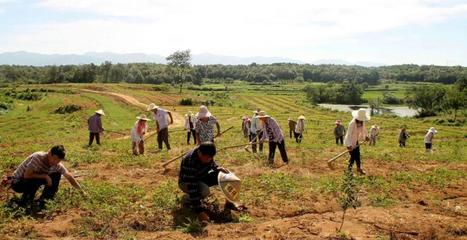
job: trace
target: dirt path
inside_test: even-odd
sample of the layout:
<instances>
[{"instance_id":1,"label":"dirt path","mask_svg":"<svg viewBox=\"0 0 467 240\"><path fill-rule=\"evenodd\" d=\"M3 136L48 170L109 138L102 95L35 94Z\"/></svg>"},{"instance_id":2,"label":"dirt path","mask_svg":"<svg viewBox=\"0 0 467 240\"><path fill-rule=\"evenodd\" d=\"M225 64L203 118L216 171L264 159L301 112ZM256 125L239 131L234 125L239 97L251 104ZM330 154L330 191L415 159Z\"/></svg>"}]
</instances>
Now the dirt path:
<instances>
[{"instance_id":1,"label":"dirt path","mask_svg":"<svg viewBox=\"0 0 467 240\"><path fill-rule=\"evenodd\" d=\"M135 98L131 96L119 93L107 91L100 91L85 89L80 89L81 91L91 93L104 94L116 97L131 105L135 106L142 109L146 111L148 104L141 103L140 101ZM178 113L173 111L171 111L173 119L173 123L170 127L184 127L184 117ZM154 130L153 132L149 132L147 133L147 137L149 137L157 133ZM131 137L129 136L125 136L124 137L116 138L119 140L124 139L128 139Z\"/></svg>"}]
</instances>

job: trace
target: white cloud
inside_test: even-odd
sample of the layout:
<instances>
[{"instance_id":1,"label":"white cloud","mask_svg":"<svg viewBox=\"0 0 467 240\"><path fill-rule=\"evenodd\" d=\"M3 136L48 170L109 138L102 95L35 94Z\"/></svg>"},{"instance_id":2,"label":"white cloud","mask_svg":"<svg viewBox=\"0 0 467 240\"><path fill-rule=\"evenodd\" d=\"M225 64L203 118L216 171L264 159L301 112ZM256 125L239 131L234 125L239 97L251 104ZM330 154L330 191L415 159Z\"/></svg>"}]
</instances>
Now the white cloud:
<instances>
[{"instance_id":1,"label":"white cloud","mask_svg":"<svg viewBox=\"0 0 467 240\"><path fill-rule=\"evenodd\" d=\"M160 0L102 0L98 1L86 0L41 0L38 5L49 10L91 13L98 16L97 18L65 22L41 23L8 38L0 50L19 50L23 49L40 52L77 53L92 51L137 52L168 54L177 49L191 48L195 53L207 52L240 56L262 55L267 56L288 56L306 60L314 53L311 49L328 42L354 38L365 33L380 32L408 25L425 25L444 20L467 13L467 4L446 4L435 6L442 0L382 0L378 1L372 0L339 1L295 0L284 1L272 0L238 0L234 1L206 0L191 1L175 0L166 1Z\"/></svg>"}]
</instances>

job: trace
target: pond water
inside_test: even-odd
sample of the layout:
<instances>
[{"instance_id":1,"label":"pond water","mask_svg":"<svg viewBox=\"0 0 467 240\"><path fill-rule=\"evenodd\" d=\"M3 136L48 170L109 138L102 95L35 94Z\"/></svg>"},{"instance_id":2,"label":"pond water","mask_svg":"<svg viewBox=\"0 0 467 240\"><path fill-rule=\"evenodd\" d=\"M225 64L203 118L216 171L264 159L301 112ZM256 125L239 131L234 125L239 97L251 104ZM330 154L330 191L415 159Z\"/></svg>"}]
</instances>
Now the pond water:
<instances>
[{"instance_id":1,"label":"pond water","mask_svg":"<svg viewBox=\"0 0 467 240\"><path fill-rule=\"evenodd\" d=\"M417 111L406 106L392 106L388 107L385 107L374 113L377 114L392 114L401 117L414 117L417 113ZM334 110L350 112L356 110L360 108L364 108L369 112L370 110L368 105L355 105L335 104L317 104L322 107L327 108Z\"/></svg>"}]
</instances>

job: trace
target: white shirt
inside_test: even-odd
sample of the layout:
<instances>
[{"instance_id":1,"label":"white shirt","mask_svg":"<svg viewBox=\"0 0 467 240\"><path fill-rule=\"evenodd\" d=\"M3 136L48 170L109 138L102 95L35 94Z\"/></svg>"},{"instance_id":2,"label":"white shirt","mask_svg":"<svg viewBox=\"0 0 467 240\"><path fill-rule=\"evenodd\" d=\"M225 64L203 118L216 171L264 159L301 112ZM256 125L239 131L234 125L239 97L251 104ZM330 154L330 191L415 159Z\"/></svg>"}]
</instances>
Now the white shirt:
<instances>
[{"instance_id":1,"label":"white shirt","mask_svg":"<svg viewBox=\"0 0 467 240\"><path fill-rule=\"evenodd\" d=\"M432 143L432 140L434 136L434 133L430 131L425 135L424 142L425 143Z\"/></svg>"},{"instance_id":2,"label":"white shirt","mask_svg":"<svg viewBox=\"0 0 467 240\"><path fill-rule=\"evenodd\" d=\"M154 116L154 120L159 124L159 131L163 129L168 127L169 123L168 116L168 111L164 109L159 108Z\"/></svg>"},{"instance_id":3,"label":"white shirt","mask_svg":"<svg viewBox=\"0 0 467 240\"><path fill-rule=\"evenodd\" d=\"M365 123L363 122L361 127L357 127L356 121L354 118L349 124L348 130L345 136L344 141L344 145L350 147L354 147L356 146L358 141L360 140L364 140L367 136L368 135L367 131L365 127Z\"/></svg>"},{"instance_id":4,"label":"white shirt","mask_svg":"<svg viewBox=\"0 0 467 240\"><path fill-rule=\"evenodd\" d=\"M298 120L297 124L294 131L296 132L294 133L298 133L303 134L305 126L304 120Z\"/></svg>"}]
</instances>

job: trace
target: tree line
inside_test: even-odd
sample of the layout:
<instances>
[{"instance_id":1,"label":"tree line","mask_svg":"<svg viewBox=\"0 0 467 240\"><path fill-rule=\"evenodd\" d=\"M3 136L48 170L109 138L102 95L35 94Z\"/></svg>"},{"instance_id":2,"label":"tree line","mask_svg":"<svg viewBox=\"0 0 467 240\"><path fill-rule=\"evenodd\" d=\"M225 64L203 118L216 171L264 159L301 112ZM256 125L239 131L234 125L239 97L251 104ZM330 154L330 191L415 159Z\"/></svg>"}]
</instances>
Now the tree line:
<instances>
[{"instance_id":1,"label":"tree line","mask_svg":"<svg viewBox=\"0 0 467 240\"><path fill-rule=\"evenodd\" d=\"M228 84L236 80L242 80L252 83L297 82L322 82L327 83L331 82L338 83L348 82L365 83L373 86L383 79L390 79L408 82L427 82L451 84L467 76L467 68L458 66L454 67L436 66L401 65L378 67L370 67L339 65L318 65L283 63L269 64L231 65L199 65L191 66L189 57L187 62L172 61L167 64L139 63L125 64L114 64L110 62L105 62L99 65L94 64L47 66L40 67L34 66L0 65L0 83L7 83L17 82L26 83L89 83L93 82L110 83L122 82L156 84L167 83L172 84L189 83L200 85L207 81L218 83Z\"/></svg>"}]
</instances>

